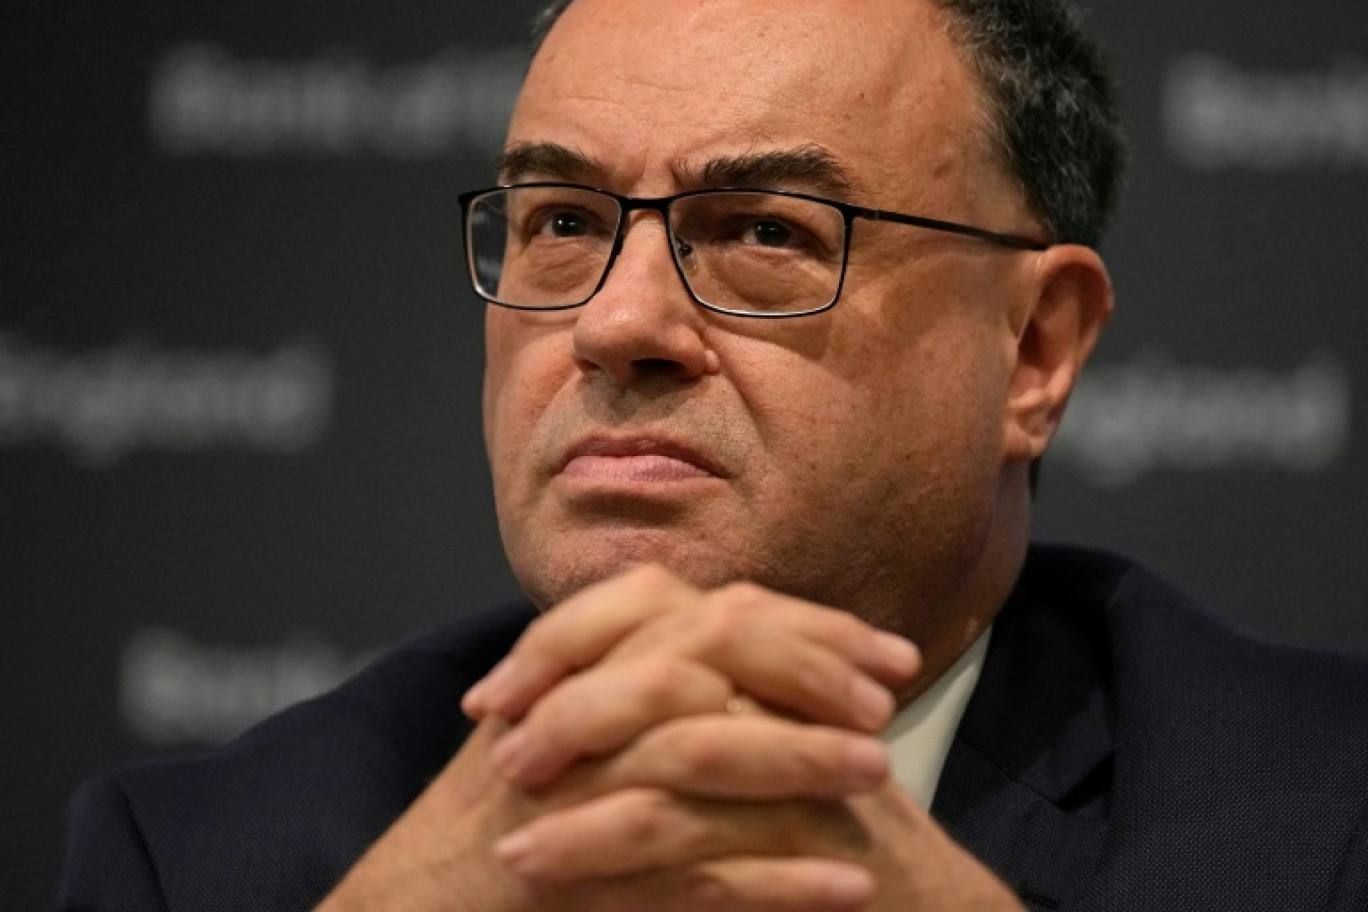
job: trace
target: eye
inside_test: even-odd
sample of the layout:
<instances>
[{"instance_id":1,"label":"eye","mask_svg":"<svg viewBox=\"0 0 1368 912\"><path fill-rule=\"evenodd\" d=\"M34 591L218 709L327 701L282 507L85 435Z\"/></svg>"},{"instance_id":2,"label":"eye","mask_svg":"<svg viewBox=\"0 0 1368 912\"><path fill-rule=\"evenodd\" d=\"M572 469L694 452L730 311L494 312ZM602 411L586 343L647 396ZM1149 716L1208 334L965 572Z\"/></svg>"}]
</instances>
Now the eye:
<instances>
[{"instance_id":1,"label":"eye","mask_svg":"<svg viewBox=\"0 0 1368 912\"><path fill-rule=\"evenodd\" d=\"M573 211L561 210L549 214L543 221L540 231L555 237L576 237L583 236L589 233L589 225L587 219L581 214Z\"/></svg>"},{"instance_id":2,"label":"eye","mask_svg":"<svg viewBox=\"0 0 1368 912\"><path fill-rule=\"evenodd\" d=\"M770 219L752 221L741 235L744 241L767 247L782 247L790 245L795 239L793 230L784 223Z\"/></svg>"}]
</instances>

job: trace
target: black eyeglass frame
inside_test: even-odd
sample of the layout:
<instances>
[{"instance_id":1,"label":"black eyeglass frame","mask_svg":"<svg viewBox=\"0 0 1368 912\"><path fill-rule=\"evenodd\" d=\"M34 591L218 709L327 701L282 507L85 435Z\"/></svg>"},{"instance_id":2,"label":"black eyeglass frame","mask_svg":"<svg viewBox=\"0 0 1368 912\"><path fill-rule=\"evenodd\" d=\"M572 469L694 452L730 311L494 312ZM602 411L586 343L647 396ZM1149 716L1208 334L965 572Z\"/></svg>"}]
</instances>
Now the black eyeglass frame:
<instances>
[{"instance_id":1,"label":"black eyeglass frame","mask_svg":"<svg viewBox=\"0 0 1368 912\"><path fill-rule=\"evenodd\" d=\"M598 188L567 182L545 181L498 186L462 192L457 198L461 209L468 278L477 296L497 306L526 311L559 311L584 306L601 290L623 246L629 214L635 211L653 211L661 214L674 264L684 286L696 304L714 312L747 318L774 319L808 316L830 310L839 300L846 276L854 218L903 224L973 238L998 246L1021 250L1044 251L1054 244L1019 235L996 232L974 226L922 216L858 206L842 201L789 190L732 187L696 189L662 197L648 198L629 197ZM820 306L804 310L779 312L737 310L704 301L693 288L679 259L679 247L670 218L670 206L680 199L717 194L767 194L823 204L838 211L844 220L844 235L840 275L830 301ZM546 306L521 305L499 300L482 291L475 267L470 210L475 201L486 195L524 188L529 189L567 189L592 192L614 200L619 210L613 245L599 280L588 295L574 303Z\"/></svg>"}]
</instances>

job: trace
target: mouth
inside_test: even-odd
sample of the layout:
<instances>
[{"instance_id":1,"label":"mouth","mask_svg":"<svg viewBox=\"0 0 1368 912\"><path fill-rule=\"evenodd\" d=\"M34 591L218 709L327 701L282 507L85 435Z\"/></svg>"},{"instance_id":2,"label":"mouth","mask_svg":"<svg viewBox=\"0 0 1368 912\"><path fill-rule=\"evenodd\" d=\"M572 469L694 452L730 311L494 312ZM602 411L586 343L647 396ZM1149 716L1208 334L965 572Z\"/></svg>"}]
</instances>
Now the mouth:
<instances>
[{"instance_id":1,"label":"mouth","mask_svg":"<svg viewBox=\"0 0 1368 912\"><path fill-rule=\"evenodd\" d=\"M675 440L657 437L633 437L619 438L591 437L575 444L567 450L557 473L570 481L594 485L653 485L706 479L725 478L727 474L701 448Z\"/></svg>"}]
</instances>

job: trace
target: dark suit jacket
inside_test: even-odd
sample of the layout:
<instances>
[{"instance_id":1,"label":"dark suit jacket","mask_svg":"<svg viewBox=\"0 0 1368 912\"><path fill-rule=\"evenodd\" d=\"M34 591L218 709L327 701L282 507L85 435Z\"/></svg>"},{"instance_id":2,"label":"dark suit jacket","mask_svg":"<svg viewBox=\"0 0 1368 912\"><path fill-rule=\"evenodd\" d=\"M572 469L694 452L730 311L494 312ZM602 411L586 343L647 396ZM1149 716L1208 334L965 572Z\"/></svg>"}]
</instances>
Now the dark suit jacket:
<instances>
[{"instance_id":1,"label":"dark suit jacket","mask_svg":"<svg viewBox=\"0 0 1368 912\"><path fill-rule=\"evenodd\" d=\"M981 679L952 745L933 811L953 835L1001 874L1036 909L1123 910L1368 910L1368 668L1347 658L1260 644L1232 632L1146 572L1114 556L1037 546L996 625ZM532 615L528 606L512 606L463 617L385 657L340 689L273 718L222 750L193 759L123 769L87 785L75 799L61 905L66 910L265 910L310 908L413 800L459 746L471 728L457 706L460 695L511 646Z\"/></svg>"}]
</instances>

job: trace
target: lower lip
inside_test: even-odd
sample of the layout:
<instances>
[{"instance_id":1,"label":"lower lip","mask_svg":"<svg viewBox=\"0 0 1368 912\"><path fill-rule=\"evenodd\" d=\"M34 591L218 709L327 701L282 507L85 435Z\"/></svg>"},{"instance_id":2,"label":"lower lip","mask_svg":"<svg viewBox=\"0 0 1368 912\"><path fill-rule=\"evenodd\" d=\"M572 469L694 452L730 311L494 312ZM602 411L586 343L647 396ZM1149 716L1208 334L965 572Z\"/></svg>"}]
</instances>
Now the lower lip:
<instances>
[{"instance_id":1,"label":"lower lip","mask_svg":"<svg viewBox=\"0 0 1368 912\"><path fill-rule=\"evenodd\" d=\"M689 462L658 454L645 454L629 456L579 456L570 460L561 472L564 477L581 483L619 485L662 484L712 478L711 473Z\"/></svg>"}]
</instances>

